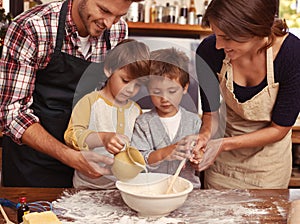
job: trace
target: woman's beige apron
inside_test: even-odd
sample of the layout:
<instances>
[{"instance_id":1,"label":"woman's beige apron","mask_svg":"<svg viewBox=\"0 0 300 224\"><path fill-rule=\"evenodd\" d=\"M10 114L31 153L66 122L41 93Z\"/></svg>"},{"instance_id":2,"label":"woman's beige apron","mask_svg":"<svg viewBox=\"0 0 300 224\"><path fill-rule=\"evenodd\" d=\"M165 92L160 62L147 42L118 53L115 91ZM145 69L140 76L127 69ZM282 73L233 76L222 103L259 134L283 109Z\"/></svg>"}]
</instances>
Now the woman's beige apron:
<instances>
[{"instance_id":1,"label":"woman's beige apron","mask_svg":"<svg viewBox=\"0 0 300 224\"><path fill-rule=\"evenodd\" d=\"M211 167L205 171L205 187L218 189L225 188L247 189L262 188L268 188L272 189L281 188L287 188L290 179L292 166L292 153L291 130L283 139L275 143L270 144L263 147L253 148L247 148L222 152ZM255 131L261 129L270 125L272 111L277 95L279 87L279 83L274 83L273 60L272 48L267 49L267 79L268 85L260 92L249 100L243 103L239 103L233 92L233 71L232 66L227 58L224 59L222 68L219 77L221 94L226 103L226 110L222 111L226 114L226 124L225 137L236 136Z\"/></svg>"}]
</instances>

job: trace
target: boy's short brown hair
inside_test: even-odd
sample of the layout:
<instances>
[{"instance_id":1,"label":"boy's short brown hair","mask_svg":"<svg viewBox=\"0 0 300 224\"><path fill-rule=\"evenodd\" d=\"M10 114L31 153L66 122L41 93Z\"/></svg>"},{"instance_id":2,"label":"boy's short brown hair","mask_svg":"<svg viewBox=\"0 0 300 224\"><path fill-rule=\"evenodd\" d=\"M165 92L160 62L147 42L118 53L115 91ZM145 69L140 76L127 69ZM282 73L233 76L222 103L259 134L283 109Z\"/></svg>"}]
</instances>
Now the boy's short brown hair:
<instances>
[{"instance_id":1,"label":"boy's short brown hair","mask_svg":"<svg viewBox=\"0 0 300 224\"><path fill-rule=\"evenodd\" d=\"M150 52L149 47L145 44L141 42L137 41L133 39L125 39L117 44L116 47L109 51L105 59L104 64L104 68L111 76L115 71L120 69L124 69L128 72L129 76L133 79L149 75L150 63L149 59L150 57Z\"/></svg>"},{"instance_id":2,"label":"boy's short brown hair","mask_svg":"<svg viewBox=\"0 0 300 224\"><path fill-rule=\"evenodd\" d=\"M150 63L150 75L159 76L164 76L170 78L171 80L176 79L178 79L183 88L184 87L188 84L189 84L189 71L188 73L189 65L189 59L187 55L182 51L179 50L172 47L172 48L161 49L157 50L151 52L150 57L151 62Z\"/></svg>"}]
</instances>

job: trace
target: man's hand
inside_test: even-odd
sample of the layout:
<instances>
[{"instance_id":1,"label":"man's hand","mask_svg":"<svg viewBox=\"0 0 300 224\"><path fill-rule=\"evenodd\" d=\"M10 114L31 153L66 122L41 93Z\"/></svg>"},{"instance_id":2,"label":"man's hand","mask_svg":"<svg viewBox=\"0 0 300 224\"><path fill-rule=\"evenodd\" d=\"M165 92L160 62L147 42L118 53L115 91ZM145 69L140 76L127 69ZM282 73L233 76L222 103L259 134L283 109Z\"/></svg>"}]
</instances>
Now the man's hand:
<instances>
[{"instance_id":1,"label":"man's hand","mask_svg":"<svg viewBox=\"0 0 300 224\"><path fill-rule=\"evenodd\" d=\"M110 175L111 173L111 169L106 167L109 166L113 164L114 159L103 155L100 155L92 151L76 151L79 155L79 160L80 160L78 165L75 169L87 176L91 178L97 178L102 176L103 175ZM105 164L108 165L103 167L99 165L100 162Z\"/></svg>"}]
</instances>

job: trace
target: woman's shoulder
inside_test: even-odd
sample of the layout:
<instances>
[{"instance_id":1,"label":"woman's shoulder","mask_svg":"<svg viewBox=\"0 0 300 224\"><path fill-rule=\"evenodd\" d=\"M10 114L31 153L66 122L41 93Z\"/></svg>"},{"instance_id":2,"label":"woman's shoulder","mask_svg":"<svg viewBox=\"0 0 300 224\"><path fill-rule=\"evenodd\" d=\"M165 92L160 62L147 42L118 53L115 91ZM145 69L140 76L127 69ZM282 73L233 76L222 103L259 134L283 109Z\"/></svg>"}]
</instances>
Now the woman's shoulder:
<instances>
[{"instance_id":1,"label":"woman's shoulder","mask_svg":"<svg viewBox=\"0 0 300 224\"><path fill-rule=\"evenodd\" d=\"M213 52L217 50L215 47L216 42L216 38L214 34L213 34L211 35L210 35L202 40L197 48L197 54L201 55L204 52Z\"/></svg>"},{"instance_id":2,"label":"woman's shoulder","mask_svg":"<svg viewBox=\"0 0 300 224\"><path fill-rule=\"evenodd\" d=\"M221 49L217 49L216 46L216 39L215 35L210 35L202 40L197 49L196 54L197 52L198 61L203 60L209 65L214 72L220 71L219 70L222 64L224 57L225 59L225 54L223 50Z\"/></svg>"},{"instance_id":3,"label":"woman's shoulder","mask_svg":"<svg viewBox=\"0 0 300 224\"><path fill-rule=\"evenodd\" d=\"M287 56L293 60L298 59L293 57L295 56L298 56L299 59L300 53L300 39L293 34L291 33L289 33L283 42L280 48L278 55L279 58L283 58L287 59Z\"/></svg>"},{"instance_id":4,"label":"woman's shoulder","mask_svg":"<svg viewBox=\"0 0 300 224\"><path fill-rule=\"evenodd\" d=\"M277 55L274 61L275 71L283 74L286 73L294 73L295 71L299 71L300 61L300 39L290 32L283 42ZM286 76L281 76L284 77Z\"/></svg>"}]
</instances>

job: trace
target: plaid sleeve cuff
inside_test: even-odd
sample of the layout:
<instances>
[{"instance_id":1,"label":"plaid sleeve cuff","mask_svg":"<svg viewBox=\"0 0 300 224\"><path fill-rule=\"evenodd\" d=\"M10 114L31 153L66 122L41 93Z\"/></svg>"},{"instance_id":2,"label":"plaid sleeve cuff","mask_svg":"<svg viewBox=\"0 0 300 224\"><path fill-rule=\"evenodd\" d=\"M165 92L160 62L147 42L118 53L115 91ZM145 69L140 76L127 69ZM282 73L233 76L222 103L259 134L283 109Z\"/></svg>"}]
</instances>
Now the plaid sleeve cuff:
<instances>
[{"instance_id":1,"label":"plaid sleeve cuff","mask_svg":"<svg viewBox=\"0 0 300 224\"><path fill-rule=\"evenodd\" d=\"M3 133L6 135L11 137L13 141L14 141L18 144L22 144L21 140L22 136L28 127L30 127L32 124L37 123L39 122L39 118L35 116L32 114L21 114L21 115L11 122L8 128L4 129Z\"/></svg>"}]
</instances>

